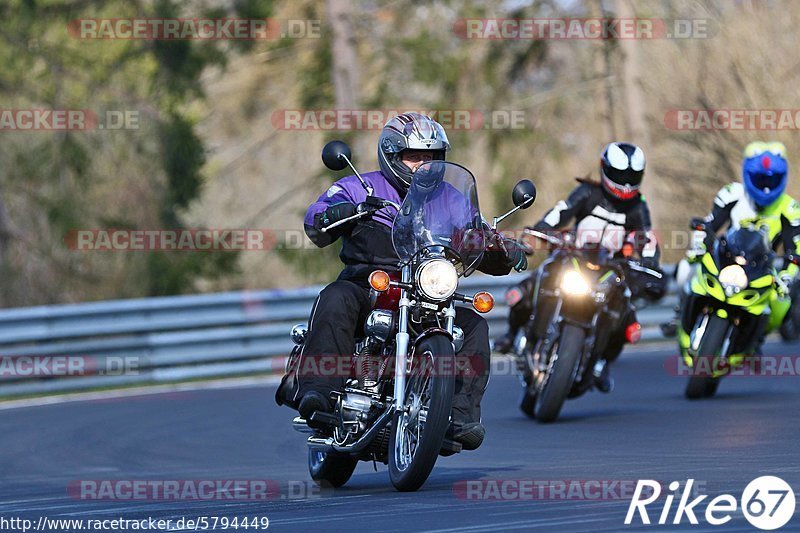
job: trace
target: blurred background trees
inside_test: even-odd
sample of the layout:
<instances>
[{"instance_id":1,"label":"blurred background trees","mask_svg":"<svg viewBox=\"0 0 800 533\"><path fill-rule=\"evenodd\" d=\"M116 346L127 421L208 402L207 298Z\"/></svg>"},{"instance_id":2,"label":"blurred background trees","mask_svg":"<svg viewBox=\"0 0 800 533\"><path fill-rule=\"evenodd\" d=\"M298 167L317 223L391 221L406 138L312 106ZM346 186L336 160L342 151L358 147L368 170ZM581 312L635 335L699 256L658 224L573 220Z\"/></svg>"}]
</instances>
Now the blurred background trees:
<instances>
[{"instance_id":1,"label":"blurred background trees","mask_svg":"<svg viewBox=\"0 0 800 533\"><path fill-rule=\"evenodd\" d=\"M525 116L523 129L449 130L453 149L449 157L473 170L480 181L482 209L487 217L508 207L510 187L520 176L534 179L541 192L536 206L515 218L509 228L532 222L574 186L572 177L596 172L600 149L610 139L629 140L644 146L649 162L644 188L658 228L669 241L671 231L684 229L691 215L706 213L719 186L739 179L740 153L746 142L760 138L781 140L788 146L790 165L800 164L796 131L678 131L665 126L664 115L673 109L793 109L798 72L792 55L800 4L789 1L714 1L546 0L540 1L218 0L11 0L0 5L0 100L2 109L45 108L139 111L138 130L67 132L0 132L0 305L4 306L203 291L297 285L327 281L338 273L337 247L281 246L270 251L214 252L85 252L69 250L62 239L75 228L172 228L191 227L270 229L284 242L301 243L303 210L336 178L319 161L319 150L326 141L339 137L352 144L359 169L375 170L377 131L290 131L274 127L273 114L284 110L381 109L519 111ZM80 18L228 17L320 20L319 36L258 41L185 41L81 40L68 36L67 23ZM554 18L559 17L707 19L709 38L638 40L512 40L462 39L453 29L458 20L468 18ZM665 242L668 262L680 256L679 243ZM800 188L792 179L788 192L796 195Z\"/></svg>"}]
</instances>

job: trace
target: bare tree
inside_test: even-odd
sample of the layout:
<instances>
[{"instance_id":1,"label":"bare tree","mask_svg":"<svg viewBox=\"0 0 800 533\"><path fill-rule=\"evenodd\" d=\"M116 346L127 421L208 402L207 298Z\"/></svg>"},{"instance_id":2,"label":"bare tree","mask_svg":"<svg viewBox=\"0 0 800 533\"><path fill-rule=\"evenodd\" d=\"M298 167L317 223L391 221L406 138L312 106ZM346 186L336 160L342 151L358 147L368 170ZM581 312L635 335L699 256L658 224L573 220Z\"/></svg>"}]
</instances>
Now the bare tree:
<instances>
[{"instance_id":1,"label":"bare tree","mask_svg":"<svg viewBox=\"0 0 800 533\"><path fill-rule=\"evenodd\" d=\"M339 109L354 109L358 101L358 94L359 74L356 41L353 32L353 26L349 11L354 4L345 0L327 0L326 7L332 31L332 77L334 89L335 107Z\"/></svg>"}]
</instances>

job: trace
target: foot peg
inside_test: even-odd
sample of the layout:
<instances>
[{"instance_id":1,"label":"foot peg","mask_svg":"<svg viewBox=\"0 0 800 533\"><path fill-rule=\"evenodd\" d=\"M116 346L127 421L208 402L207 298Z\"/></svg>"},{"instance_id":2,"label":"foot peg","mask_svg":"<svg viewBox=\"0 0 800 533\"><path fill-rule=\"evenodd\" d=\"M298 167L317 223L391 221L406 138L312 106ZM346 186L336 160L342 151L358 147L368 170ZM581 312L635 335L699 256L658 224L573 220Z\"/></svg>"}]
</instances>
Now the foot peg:
<instances>
[{"instance_id":1,"label":"foot peg","mask_svg":"<svg viewBox=\"0 0 800 533\"><path fill-rule=\"evenodd\" d=\"M332 414L319 411L314 411L308 420L310 427L318 428L327 427L333 427L338 425L338 418Z\"/></svg>"}]
</instances>

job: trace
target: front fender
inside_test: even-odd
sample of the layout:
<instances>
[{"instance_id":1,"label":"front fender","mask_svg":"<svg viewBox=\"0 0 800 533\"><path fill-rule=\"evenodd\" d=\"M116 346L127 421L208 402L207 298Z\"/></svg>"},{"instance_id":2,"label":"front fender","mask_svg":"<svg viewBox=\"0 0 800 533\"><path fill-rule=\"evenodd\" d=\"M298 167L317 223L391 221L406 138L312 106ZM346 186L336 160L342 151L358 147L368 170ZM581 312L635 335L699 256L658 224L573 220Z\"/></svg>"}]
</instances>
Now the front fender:
<instances>
[{"instance_id":1,"label":"front fender","mask_svg":"<svg viewBox=\"0 0 800 533\"><path fill-rule=\"evenodd\" d=\"M441 335L445 336L450 339L451 343L453 342L453 336L446 329L435 327L430 327L424 331L414 339L412 347L412 353L415 353L418 347L421 342L430 337L434 335Z\"/></svg>"}]
</instances>

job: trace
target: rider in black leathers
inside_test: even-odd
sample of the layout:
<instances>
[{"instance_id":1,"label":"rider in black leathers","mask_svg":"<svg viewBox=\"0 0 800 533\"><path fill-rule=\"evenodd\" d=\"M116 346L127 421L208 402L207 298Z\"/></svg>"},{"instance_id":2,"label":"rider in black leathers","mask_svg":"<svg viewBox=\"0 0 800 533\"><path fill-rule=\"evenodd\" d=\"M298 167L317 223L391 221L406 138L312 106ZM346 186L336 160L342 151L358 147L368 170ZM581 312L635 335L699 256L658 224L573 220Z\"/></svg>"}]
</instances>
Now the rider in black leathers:
<instances>
[{"instance_id":1,"label":"rider in black leathers","mask_svg":"<svg viewBox=\"0 0 800 533\"><path fill-rule=\"evenodd\" d=\"M618 253L624 242L629 242L641 258L642 266L659 271L660 248L652 231L649 209L640 189L645 166L644 155L640 148L629 143L618 142L607 145L601 158L600 183L584 178L578 178L580 185L564 200L558 202L532 229L546 233L567 228L574 219L578 242L586 247L601 246ZM535 274L508 290L506 297L510 307L508 332L496 341L495 348L502 353L509 352L519 329L531 319ZM613 381L609 374L609 364L617 358L625 343L625 329L636 322L635 310L630 306L614 329L613 340L604 356L605 364L595 377L598 389L606 393L613 389ZM659 278L630 270L626 276L633 298L642 297L652 300L660 299L666 291L666 276Z\"/></svg>"}]
</instances>

